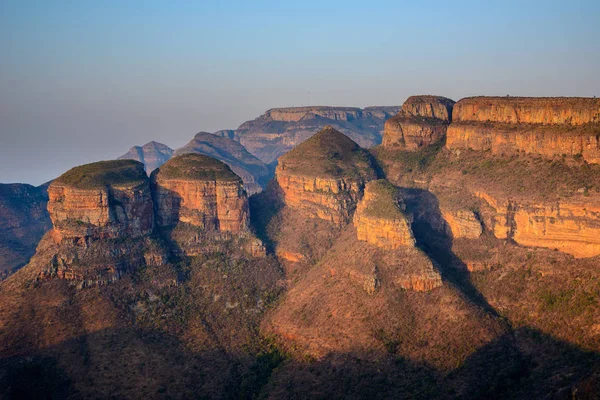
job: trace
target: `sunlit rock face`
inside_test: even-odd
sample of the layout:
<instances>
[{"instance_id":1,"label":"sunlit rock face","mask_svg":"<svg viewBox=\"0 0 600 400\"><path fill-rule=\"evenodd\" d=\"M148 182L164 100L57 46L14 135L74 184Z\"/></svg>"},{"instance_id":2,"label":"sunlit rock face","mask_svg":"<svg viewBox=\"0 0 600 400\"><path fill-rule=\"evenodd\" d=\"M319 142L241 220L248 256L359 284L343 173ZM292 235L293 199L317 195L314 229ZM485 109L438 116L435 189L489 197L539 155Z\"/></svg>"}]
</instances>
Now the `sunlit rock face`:
<instances>
[{"instance_id":1,"label":"sunlit rock face","mask_svg":"<svg viewBox=\"0 0 600 400\"><path fill-rule=\"evenodd\" d=\"M579 156L591 163L600 163L600 99L590 98L524 98L502 97L474 97L460 100L454 107L452 121L447 136L446 147L450 149L470 149L502 154L522 152L550 157L564 155Z\"/></svg>"},{"instance_id":2,"label":"sunlit rock face","mask_svg":"<svg viewBox=\"0 0 600 400\"><path fill-rule=\"evenodd\" d=\"M477 239L482 235L483 231L482 223L476 214L470 210L449 210L443 209L441 210L443 218L447 224L453 238L460 238Z\"/></svg>"},{"instance_id":3,"label":"sunlit rock face","mask_svg":"<svg viewBox=\"0 0 600 400\"><path fill-rule=\"evenodd\" d=\"M357 208L353 221L357 231L357 238L385 249L395 249L406 246L415 247L415 240L410 225L410 218L404 214L405 207L395 188L385 180L370 181L365 188L364 195Z\"/></svg>"},{"instance_id":4,"label":"sunlit rock face","mask_svg":"<svg viewBox=\"0 0 600 400\"><path fill-rule=\"evenodd\" d=\"M90 240L128 238L137 238L150 234L153 228L154 218L150 186L142 164L132 160L118 160L89 164L74 168L52 182L48 189L48 209L55 233L54 237L60 242L66 241L73 244L87 244Z\"/></svg>"},{"instance_id":5,"label":"sunlit rock face","mask_svg":"<svg viewBox=\"0 0 600 400\"><path fill-rule=\"evenodd\" d=\"M206 230L236 232L246 231L248 227L248 200L241 178L234 174L228 166L218 160L198 154L186 154L174 158L165 164L152 175L152 186L154 194L157 224L160 227L170 227L176 225L180 222L199 227Z\"/></svg>"},{"instance_id":6,"label":"sunlit rock face","mask_svg":"<svg viewBox=\"0 0 600 400\"><path fill-rule=\"evenodd\" d=\"M580 258L600 255L600 196L583 196L551 202L537 201L525 201L495 197L485 192L479 192L476 194L489 204L496 212L489 223L490 229L497 238L506 239L511 239L524 246L532 246L556 249Z\"/></svg>"},{"instance_id":7,"label":"sunlit rock face","mask_svg":"<svg viewBox=\"0 0 600 400\"><path fill-rule=\"evenodd\" d=\"M371 157L367 152L346 136L330 127L328 127L280 158L276 173L276 179L282 190L286 206L312 218L318 218L338 224L349 222L358 202L365 184L377 176Z\"/></svg>"},{"instance_id":8,"label":"sunlit rock face","mask_svg":"<svg viewBox=\"0 0 600 400\"><path fill-rule=\"evenodd\" d=\"M384 148L394 150L416 150L422 147L438 143L445 138L447 129L452 117L453 100L439 96L412 96L407 99L399 113L385 122L384 132L382 144Z\"/></svg>"}]
</instances>

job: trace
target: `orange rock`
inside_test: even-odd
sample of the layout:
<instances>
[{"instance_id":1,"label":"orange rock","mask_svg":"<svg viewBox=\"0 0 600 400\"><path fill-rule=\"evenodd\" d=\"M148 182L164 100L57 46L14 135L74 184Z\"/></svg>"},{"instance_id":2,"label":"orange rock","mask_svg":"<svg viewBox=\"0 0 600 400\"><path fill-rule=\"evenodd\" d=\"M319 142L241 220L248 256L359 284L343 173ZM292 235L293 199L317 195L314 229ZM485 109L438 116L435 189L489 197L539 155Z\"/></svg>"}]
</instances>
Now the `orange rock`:
<instances>
[{"instance_id":1,"label":"orange rock","mask_svg":"<svg viewBox=\"0 0 600 400\"><path fill-rule=\"evenodd\" d=\"M402 212L402 203L395 188L385 180L370 181L365 187L364 196L357 208L353 221L357 231L357 238L385 249L396 249L405 246L414 247L416 242L410 226L410 221Z\"/></svg>"},{"instance_id":2,"label":"orange rock","mask_svg":"<svg viewBox=\"0 0 600 400\"><path fill-rule=\"evenodd\" d=\"M152 174L152 184L156 206L157 224L162 227L173 226L180 222L186 223L208 230L215 230L235 232L247 231L249 217L248 200L241 179L230 170L224 163L206 156L195 154L186 154L170 160ZM190 169L187 173L186 168Z\"/></svg>"},{"instance_id":3,"label":"orange rock","mask_svg":"<svg viewBox=\"0 0 600 400\"><path fill-rule=\"evenodd\" d=\"M566 199L548 203L510 200L499 200L488 194L478 192L475 194L484 199L496 210L492 230L495 236L502 239L511 239L524 246L535 246L556 249L580 258L600 255L600 196Z\"/></svg>"},{"instance_id":4,"label":"orange rock","mask_svg":"<svg viewBox=\"0 0 600 400\"><path fill-rule=\"evenodd\" d=\"M461 210L453 211L442 209L442 215L451 230L453 238L466 238L475 239L480 237L483 231L481 222L477 217L473 211L467 210Z\"/></svg>"},{"instance_id":5,"label":"orange rock","mask_svg":"<svg viewBox=\"0 0 600 400\"><path fill-rule=\"evenodd\" d=\"M430 145L439 142L445 137L448 125L450 123L452 110L454 101L443 97L435 96L412 96L407 99L399 113L385 122L383 139L382 144L385 149L395 149L416 150L421 147Z\"/></svg>"},{"instance_id":6,"label":"orange rock","mask_svg":"<svg viewBox=\"0 0 600 400\"><path fill-rule=\"evenodd\" d=\"M54 228L53 236L58 242L67 241L74 244L87 244L90 240L112 238L135 238L147 235L152 232L154 221L151 192L142 164L135 161L122 160L89 164L74 168L55 180L48 188L48 209ZM112 180L103 180L109 175ZM117 177L122 173L123 180Z\"/></svg>"},{"instance_id":7,"label":"orange rock","mask_svg":"<svg viewBox=\"0 0 600 400\"><path fill-rule=\"evenodd\" d=\"M446 147L450 149L470 149L501 154L506 153L523 152L551 157L564 154L571 155L580 155L590 163L600 163L600 99L584 98L526 98L474 97L460 100L454 107L452 124L448 128Z\"/></svg>"}]
</instances>

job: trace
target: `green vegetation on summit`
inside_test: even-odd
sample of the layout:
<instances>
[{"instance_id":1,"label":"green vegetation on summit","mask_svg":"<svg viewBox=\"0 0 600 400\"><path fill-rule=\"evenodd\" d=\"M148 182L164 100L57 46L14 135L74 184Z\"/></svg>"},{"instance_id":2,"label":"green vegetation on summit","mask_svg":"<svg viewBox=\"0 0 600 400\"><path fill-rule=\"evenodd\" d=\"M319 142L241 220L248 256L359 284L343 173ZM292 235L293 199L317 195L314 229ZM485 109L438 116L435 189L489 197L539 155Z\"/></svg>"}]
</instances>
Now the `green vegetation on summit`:
<instances>
[{"instance_id":1,"label":"green vegetation on summit","mask_svg":"<svg viewBox=\"0 0 600 400\"><path fill-rule=\"evenodd\" d=\"M189 153L180 156L174 157L158 169L156 173L162 177L169 179L209 180L230 181L237 181L241 179L224 163L211 157L193 153Z\"/></svg>"},{"instance_id":2,"label":"green vegetation on summit","mask_svg":"<svg viewBox=\"0 0 600 400\"><path fill-rule=\"evenodd\" d=\"M130 160L111 160L109 161L101 161L83 165L73 168L68 171L55 180L54 183L70 186L83 189L89 189L102 188L107 186L134 185L143 183L147 176L144 170L144 165L138 161Z\"/></svg>"},{"instance_id":3,"label":"green vegetation on summit","mask_svg":"<svg viewBox=\"0 0 600 400\"><path fill-rule=\"evenodd\" d=\"M280 168L288 173L307 176L317 176L323 178L356 178L371 175L374 168L374 161L369 153L345 135L329 126L319 132L281 157L279 163Z\"/></svg>"}]
</instances>

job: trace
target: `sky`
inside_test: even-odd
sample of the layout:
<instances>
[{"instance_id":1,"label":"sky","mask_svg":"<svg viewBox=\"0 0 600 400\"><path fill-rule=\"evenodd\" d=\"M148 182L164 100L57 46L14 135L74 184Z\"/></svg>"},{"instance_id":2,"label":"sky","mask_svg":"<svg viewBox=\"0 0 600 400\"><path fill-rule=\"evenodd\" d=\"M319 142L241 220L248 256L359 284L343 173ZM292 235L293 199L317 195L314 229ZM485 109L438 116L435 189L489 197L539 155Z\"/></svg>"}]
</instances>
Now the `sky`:
<instances>
[{"instance_id":1,"label":"sky","mask_svg":"<svg viewBox=\"0 0 600 400\"><path fill-rule=\"evenodd\" d=\"M232 129L274 107L310 105L368 106L373 105L400 105L411 94L438 94L455 99L476 95L567 96L600 96L600 0L409 1L286 1L70 0L0 0L0 182L42 184L78 164L117 157L133 146L155 140L176 148L185 144L196 132Z\"/></svg>"}]
</instances>

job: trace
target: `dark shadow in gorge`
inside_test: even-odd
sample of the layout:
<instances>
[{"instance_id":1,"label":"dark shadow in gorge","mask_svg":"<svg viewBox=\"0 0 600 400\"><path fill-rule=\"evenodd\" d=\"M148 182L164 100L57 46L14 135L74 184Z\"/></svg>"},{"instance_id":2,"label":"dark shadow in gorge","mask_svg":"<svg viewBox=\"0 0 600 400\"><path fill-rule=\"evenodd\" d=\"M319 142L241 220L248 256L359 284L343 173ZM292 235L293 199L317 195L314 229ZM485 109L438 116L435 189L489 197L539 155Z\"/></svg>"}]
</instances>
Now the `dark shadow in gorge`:
<instances>
[{"instance_id":1,"label":"dark shadow in gorge","mask_svg":"<svg viewBox=\"0 0 600 400\"><path fill-rule=\"evenodd\" d=\"M449 398L480 399L512 398L517 399L544 398L596 398L600 388L600 354L593 352L586 352L566 342L557 340L534 329L525 328L499 338L475 352L449 374L392 354L334 353L319 360L299 360L290 358L273 348L257 352L230 352L208 348L192 352L178 337L161 332L131 328L107 329L71 339L59 344L17 356L0 358L0 398L100 398L210 398L225 399L286 398L379 399L400 398L445 399ZM81 342L89 344L84 350Z\"/></svg>"},{"instance_id":2,"label":"dark shadow in gorge","mask_svg":"<svg viewBox=\"0 0 600 400\"><path fill-rule=\"evenodd\" d=\"M433 260L438 264L443 279L456 286L469 300L478 305L493 315L498 316L496 310L488 303L486 299L471 282L470 274L464 262L452 252L452 237L445 221L442 216L437 198L434 194L426 190L410 188L402 188L401 191L408 210L413 216L412 228L418 246Z\"/></svg>"}]
</instances>

